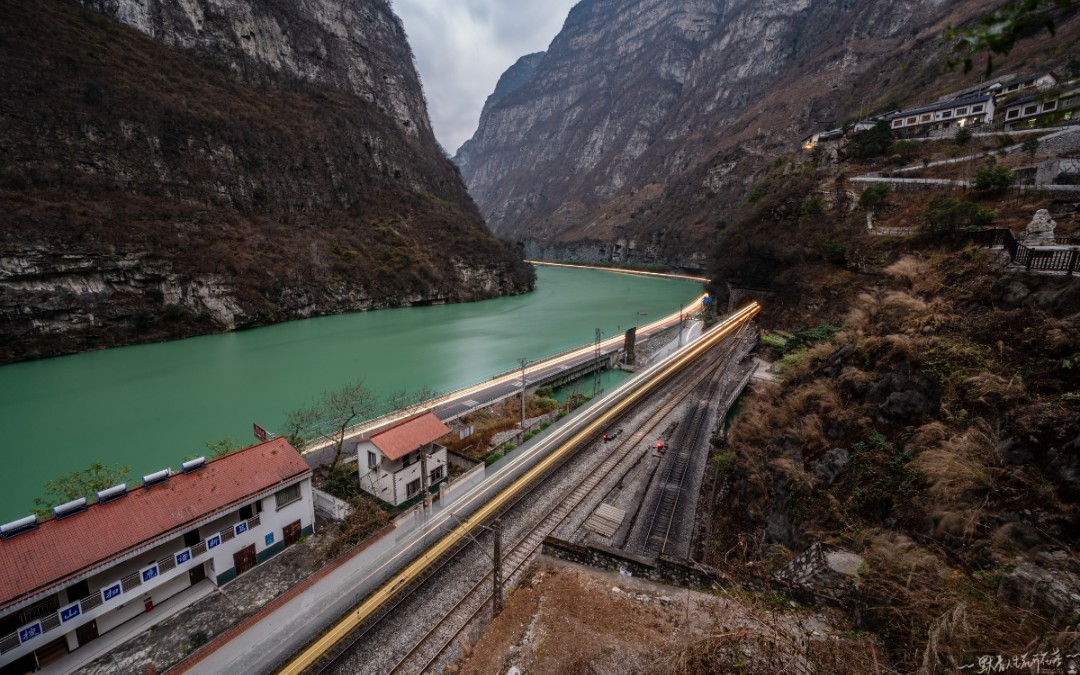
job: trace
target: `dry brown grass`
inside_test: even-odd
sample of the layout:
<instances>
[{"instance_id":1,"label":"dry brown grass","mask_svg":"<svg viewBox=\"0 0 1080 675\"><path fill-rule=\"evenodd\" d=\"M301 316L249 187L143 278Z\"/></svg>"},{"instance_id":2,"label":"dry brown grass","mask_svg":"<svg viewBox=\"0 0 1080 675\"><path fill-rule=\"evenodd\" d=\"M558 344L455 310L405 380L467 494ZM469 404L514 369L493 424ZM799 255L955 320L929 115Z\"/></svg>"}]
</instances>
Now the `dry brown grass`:
<instances>
[{"instance_id":1,"label":"dry brown grass","mask_svg":"<svg viewBox=\"0 0 1080 675\"><path fill-rule=\"evenodd\" d=\"M970 497L973 493L980 494L993 489L996 484L997 472L989 465L997 462L994 449L988 444L986 434L976 429L970 429L959 435L955 435L942 440L935 446L923 451L913 460L912 467L919 471L928 485L929 494L941 500L951 502Z\"/></svg>"},{"instance_id":2,"label":"dry brown grass","mask_svg":"<svg viewBox=\"0 0 1080 675\"><path fill-rule=\"evenodd\" d=\"M1013 406L1026 398L1026 389L1022 378L1017 373L1007 379L999 374L987 371L976 374L964 380L963 384L967 391L967 397L980 402L988 406Z\"/></svg>"},{"instance_id":3,"label":"dry brown grass","mask_svg":"<svg viewBox=\"0 0 1080 675\"><path fill-rule=\"evenodd\" d=\"M867 361L873 363L915 361L920 357L926 340L918 336L895 333L891 333L883 336L872 336L864 338L858 342L856 348L859 354Z\"/></svg>"}]
</instances>

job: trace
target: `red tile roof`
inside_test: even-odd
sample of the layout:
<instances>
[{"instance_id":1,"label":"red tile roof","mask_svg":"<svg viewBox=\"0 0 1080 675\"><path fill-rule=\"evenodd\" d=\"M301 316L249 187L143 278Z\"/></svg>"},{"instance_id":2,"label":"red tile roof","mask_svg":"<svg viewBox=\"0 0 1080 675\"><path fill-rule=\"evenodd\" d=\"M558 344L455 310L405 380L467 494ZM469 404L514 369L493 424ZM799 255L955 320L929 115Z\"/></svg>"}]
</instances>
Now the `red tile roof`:
<instances>
[{"instance_id":1,"label":"red tile roof","mask_svg":"<svg viewBox=\"0 0 1080 675\"><path fill-rule=\"evenodd\" d=\"M396 460L449 433L450 429L433 413L429 412L397 423L372 435L367 439L373 442L383 454L392 460Z\"/></svg>"},{"instance_id":2,"label":"red tile roof","mask_svg":"<svg viewBox=\"0 0 1080 675\"><path fill-rule=\"evenodd\" d=\"M311 470L298 453L283 437L271 440L208 462L205 468L186 474L178 473L165 482L149 488L140 487L130 490L126 497L104 504L91 504L87 511L58 520L43 521L35 530L0 541L0 610L64 582L85 574L131 552L190 530L196 522L237 507L240 503L309 474Z\"/></svg>"}]
</instances>

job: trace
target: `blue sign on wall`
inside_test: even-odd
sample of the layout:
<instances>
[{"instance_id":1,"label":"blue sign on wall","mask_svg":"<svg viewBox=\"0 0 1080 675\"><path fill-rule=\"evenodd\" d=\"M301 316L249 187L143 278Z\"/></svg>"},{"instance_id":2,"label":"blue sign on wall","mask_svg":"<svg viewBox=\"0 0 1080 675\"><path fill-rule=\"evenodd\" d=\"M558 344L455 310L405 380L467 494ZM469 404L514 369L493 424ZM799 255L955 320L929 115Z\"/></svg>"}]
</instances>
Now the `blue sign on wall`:
<instances>
[{"instance_id":1,"label":"blue sign on wall","mask_svg":"<svg viewBox=\"0 0 1080 675\"><path fill-rule=\"evenodd\" d=\"M119 583L114 584L114 585L106 587L102 590L103 596L104 601L108 601L120 595L121 591L121 584Z\"/></svg>"},{"instance_id":2,"label":"blue sign on wall","mask_svg":"<svg viewBox=\"0 0 1080 675\"><path fill-rule=\"evenodd\" d=\"M66 622L78 617L81 613L81 608L79 603L75 603L61 610L60 613L61 622Z\"/></svg>"},{"instance_id":3,"label":"blue sign on wall","mask_svg":"<svg viewBox=\"0 0 1080 675\"><path fill-rule=\"evenodd\" d=\"M273 534L272 532L265 535L265 544L268 546L272 544L273 544L274 540L274 532Z\"/></svg>"},{"instance_id":4,"label":"blue sign on wall","mask_svg":"<svg viewBox=\"0 0 1080 675\"><path fill-rule=\"evenodd\" d=\"M235 533L238 537L241 533L242 534L248 530L248 525L246 521L240 523L235 526Z\"/></svg>"},{"instance_id":5,"label":"blue sign on wall","mask_svg":"<svg viewBox=\"0 0 1080 675\"><path fill-rule=\"evenodd\" d=\"M186 550L179 552L175 557L177 565L181 565L187 561L191 560L191 553L190 549L186 549Z\"/></svg>"},{"instance_id":6,"label":"blue sign on wall","mask_svg":"<svg viewBox=\"0 0 1080 675\"><path fill-rule=\"evenodd\" d=\"M19 629L18 633L21 644L37 636L42 634L42 630L40 622L36 622L26 627Z\"/></svg>"},{"instance_id":7,"label":"blue sign on wall","mask_svg":"<svg viewBox=\"0 0 1080 675\"><path fill-rule=\"evenodd\" d=\"M217 547L221 544L221 539L220 535L215 535L207 539L207 548L210 549Z\"/></svg>"},{"instance_id":8,"label":"blue sign on wall","mask_svg":"<svg viewBox=\"0 0 1080 675\"><path fill-rule=\"evenodd\" d=\"M141 573L142 581L147 582L159 575L159 571L158 566L155 564L149 567L142 570Z\"/></svg>"}]
</instances>

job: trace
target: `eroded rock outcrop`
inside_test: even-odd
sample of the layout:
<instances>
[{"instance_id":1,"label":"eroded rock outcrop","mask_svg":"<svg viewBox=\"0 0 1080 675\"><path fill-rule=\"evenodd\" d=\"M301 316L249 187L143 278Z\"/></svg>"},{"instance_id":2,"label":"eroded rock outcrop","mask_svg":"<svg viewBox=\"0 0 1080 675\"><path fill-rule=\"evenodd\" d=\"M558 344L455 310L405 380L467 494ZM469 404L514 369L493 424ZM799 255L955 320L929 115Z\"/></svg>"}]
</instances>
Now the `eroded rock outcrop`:
<instances>
[{"instance_id":1,"label":"eroded rock outcrop","mask_svg":"<svg viewBox=\"0 0 1080 675\"><path fill-rule=\"evenodd\" d=\"M435 142L402 28L386 1L278 3L86 1L108 15L56 0L29 3L0 2L0 124L4 129L4 152L0 154L0 205L5 221L0 231L0 363L131 343L165 339L340 312L479 299L530 290L534 279L518 248L496 240L486 228L457 171Z\"/></svg>"}]
</instances>

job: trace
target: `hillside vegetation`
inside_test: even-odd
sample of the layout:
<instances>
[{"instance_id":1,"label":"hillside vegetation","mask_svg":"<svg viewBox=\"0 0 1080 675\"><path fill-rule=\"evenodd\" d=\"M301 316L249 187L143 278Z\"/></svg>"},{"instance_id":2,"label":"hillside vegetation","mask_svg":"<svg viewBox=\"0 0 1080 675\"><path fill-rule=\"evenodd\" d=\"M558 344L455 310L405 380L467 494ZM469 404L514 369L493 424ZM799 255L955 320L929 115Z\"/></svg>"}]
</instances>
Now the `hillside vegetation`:
<instances>
[{"instance_id":1,"label":"hillside vegetation","mask_svg":"<svg viewBox=\"0 0 1080 675\"><path fill-rule=\"evenodd\" d=\"M950 672L985 655L1080 651L1080 349L1080 278L1030 273L1007 268L1008 255L971 244L969 227L988 224L1021 232L1038 208L1050 209L1061 236L1080 232L1075 194L1058 198L1039 192L955 190L870 194L844 177L901 165L894 144L883 158L830 161L827 151L788 156L752 188L718 236L713 291L725 298L729 287L754 288L764 299L763 326L774 334L761 347L778 363L781 383L756 385L716 452L715 467L732 479L731 493L710 515L712 536L702 547L704 560L744 580L772 584L771 575L814 541L849 549L864 557L856 592L842 601L853 631L864 632L881 647L881 661L903 672ZM865 208L875 208L877 227L914 227L907 237L868 234ZM1041 159L993 157L952 170L973 173L1002 163L1025 164ZM957 154L956 143L947 139L919 149L931 160ZM843 142L838 156L851 153Z\"/></svg>"}]
</instances>

